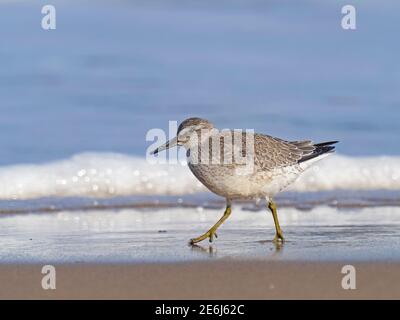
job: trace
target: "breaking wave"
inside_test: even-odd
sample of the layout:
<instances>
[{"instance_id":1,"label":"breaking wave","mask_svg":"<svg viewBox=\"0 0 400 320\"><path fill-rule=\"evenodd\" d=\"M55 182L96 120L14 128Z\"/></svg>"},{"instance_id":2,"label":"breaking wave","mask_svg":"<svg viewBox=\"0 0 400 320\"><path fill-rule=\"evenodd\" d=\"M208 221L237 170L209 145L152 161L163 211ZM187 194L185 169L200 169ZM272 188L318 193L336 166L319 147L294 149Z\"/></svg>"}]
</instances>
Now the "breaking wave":
<instances>
[{"instance_id":1,"label":"breaking wave","mask_svg":"<svg viewBox=\"0 0 400 320\"><path fill-rule=\"evenodd\" d=\"M0 167L0 199L30 199L44 197L105 197L135 195L181 195L201 192L206 190L194 177L186 166L179 164L150 164L144 158L112 153L82 153L68 159L42 164L29 164L5 166ZM299 192L338 190L400 190L400 156L356 157L334 155L316 164L302 175L288 190Z\"/></svg>"}]
</instances>

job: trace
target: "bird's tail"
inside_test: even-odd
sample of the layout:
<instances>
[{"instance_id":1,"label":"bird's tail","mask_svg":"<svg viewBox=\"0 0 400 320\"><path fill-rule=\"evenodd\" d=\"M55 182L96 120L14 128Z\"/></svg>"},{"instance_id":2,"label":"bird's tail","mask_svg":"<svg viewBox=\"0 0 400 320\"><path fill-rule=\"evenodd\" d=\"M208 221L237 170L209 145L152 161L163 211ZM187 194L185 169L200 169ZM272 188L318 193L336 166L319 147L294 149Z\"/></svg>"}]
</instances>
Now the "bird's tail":
<instances>
[{"instance_id":1,"label":"bird's tail","mask_svg":"<svg viewBox=\"0 0 400 320\"><path fill-rule=\"evenodd\" d=\"M321 156L326 154L333 153L336 147L332 145L335 144L339 142L340 141L330 141L328 142L324 142L312 145L315 147L315 148L312 153L305 156L299 160L299 163L308 161L315 158L321 157Z\"/></svg>"}]
</instances>

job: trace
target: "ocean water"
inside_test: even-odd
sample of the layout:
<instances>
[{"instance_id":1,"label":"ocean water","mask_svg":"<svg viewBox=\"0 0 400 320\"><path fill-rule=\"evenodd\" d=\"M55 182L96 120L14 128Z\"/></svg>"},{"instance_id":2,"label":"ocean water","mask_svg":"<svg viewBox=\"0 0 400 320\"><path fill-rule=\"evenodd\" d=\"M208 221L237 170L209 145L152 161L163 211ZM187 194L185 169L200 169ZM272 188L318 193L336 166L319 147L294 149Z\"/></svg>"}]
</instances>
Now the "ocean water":
<instances>
[{"instance_id":1,"label":"ocean water","mask_svg":"<svg viewBox=\"0 0 400 320\"><path fill-rule=\"evenodd\" d=\"M336 221L340 212L350 210L356 227L371 223L372 215L365 213L372 209L377 221L385 221L383 229L365 229L378 237L392 231L391 238L373 252L384 258L390 255L390 239L398 241L397 225L400 196L400 42L397 40L399 1L352 0L352 4L357 8L357 30L346 31L341 28L341 8L347 1L296 0L259 0L204 1L51 1L57 10L57 30L45 31L41 29L41 8L47 1L0 1L0 231L1 231L0 261L23 261L31 246L25 235L33 232L32 238L40 237L40 232L50 235L31 252L36 258L60 261L86 259L77 255L73 248L80 245L81 230L69 229L68 224L58 218L63 211L71 219L82 218L86 213L98 220L125 207L135 217L150 209L163 213L166 207L174 207L164 215L173 219L183 218L174 211L186 206L194 220L186 221L189 226L201 218L196 208L221 211L222 201L207 192L193 177L185 165L152 165L145 160L146 151L152 142L146 141L146 133L155 127L168 131L168 121L180 121L190 116L206 117L220 128L252 129L289 140L313 139L315 141L338 140L337 154L322 161L307 172L284 194L277 199L308 222L309 226L324 225L324 221ZM66 258L58 260L53 255L59 246L66 243L67 233L64 238L56 238L65 228L78 236L65 247ZM115 215L115 220L133 227L135 220L127 215ZM319 220L310 220L309 210L321 207ZM128 239L110 232L119 244L129 246ZM244 203L239 208L252 211L260 209ZM121 260L136 261L138 257L120 255ZM52 248L48 256L41 254L47 244ZM338 237L341 233L339 219L336 224ZM298 246L292 255L302 254ZM360 206L365 214L357 215ZM295 237L308 230L300 229Z\"/></svg>"},{"instance_id":2,"label":"ocean water","mask_svg":"<svg viewBox=\"0 0 400 320\"><path fill-rule=\"evenodd\" d=\"M191 192L202 189L183 170L171 168L150 168L143 160L150 142L146 140L146 133L153 128L168 130L168 120L180 121L190 116L201 116L209 119L220 128L247 128L287 139L340 140L338 147L339 156L322 167L324 171L311 173L296 186L295 190L366 189L399 189L400 111L400 70L398 59L400 48L396 33L398 1L356 1L357 30L344 31L340 26L342 1L201 1L168 1L53 1L57 11L57 30L43 31L40 26L42 1L0 2L0 35L3 40L0 49L0 155L1 199L18 199L53 196L92 196L138 194L175 194Z\"/></svg>"},{"instance_id":3,"label":"ocean water","mask_svg":"<svg viewBox=\"0 0 400 320\"><path fill-rule=\"evenodd\" d=\"M346 31L341 28L341 8L345 1L200 1L57 1L52 2L57 10L57 30L45 31L41 29L41 8L45 1L0 2L0 34L2 41L0 48L0 164L35 163L64 159L83 152L114 152L142 157L149 143L144 138L150 128L168 129L168 120L181 120L194 115L208 118L221 128L250 128L287 139L340 140L339 152L346 155L359 156L398 155L400 147L399 105L400 101L400 68L398 60L400 45L397 39L398 12L400 5L397 1L354 1L358 14L357 31Z\"/></svg>"}]
</instances>

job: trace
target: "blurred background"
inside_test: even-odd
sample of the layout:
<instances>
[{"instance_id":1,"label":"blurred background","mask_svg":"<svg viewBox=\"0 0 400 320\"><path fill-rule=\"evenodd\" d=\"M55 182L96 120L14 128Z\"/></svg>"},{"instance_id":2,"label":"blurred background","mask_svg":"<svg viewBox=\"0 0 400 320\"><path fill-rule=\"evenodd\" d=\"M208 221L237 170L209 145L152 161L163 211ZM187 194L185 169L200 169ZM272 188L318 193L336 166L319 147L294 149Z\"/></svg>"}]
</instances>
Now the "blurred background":
<instances>
[{"instance_id":1,"label":"blurred background","mask_svg":"<svg viewBox=\"0 0 400 320\"><path fill-rule=\"evenodd\" d=\"M194 116L207 118L219 128L249 129L290 140L311 139L316 142L338 140L337 153L313 166L276 199L282 211L281 222L290 240L283 257L323 259L399 259L400 187L400 65L399 18L400 4L398 0L164 0L121 1L86 0L0 0L0 264L5 262L154 261L199 259L199 255L186 248L186 240L212 225L223 210L224 201L206 190L185 165L151 164L145 157L147 149L154 142L146 141L146 135L153 127L168 130L168 122ZM223 257L264 256L271 251L259 239L270 238L264 227L273 228L272 218L266 216L264 204L242 203L235 210L231 233L226 233L218 254ZM42 7L49 4L56 7L56 30L42 30ZM356 7L356 30L343 30L342 25L342 7L349 4Z\"/></svg>"},{"instance_id":2,"label":"blurred background","mask_svg":"<svg viewBox=\"0 0 400 320\"><path fill-rule=\"evenodd\" d=\"M149 143L144 139L148 130L154 128L168 129L168 120L180 121L189 116L205 117L221 128L253 128L257 131L289 139L340 140L339 153L349 155L395 155L399 153L400 85L398 22L400 1L350 1L357 9L357 30L343 30L341 26L341 9L348 1L277 0L263 1L259 0L185 1L171 0L143 1L50 1L57 9L57 29L46 31L41 28L42 8L48 1L26 1L0 1L0 165L23 163L39 163L61 159L87 151L120 153L144 157Z\"/></svg>"}]
</instances>

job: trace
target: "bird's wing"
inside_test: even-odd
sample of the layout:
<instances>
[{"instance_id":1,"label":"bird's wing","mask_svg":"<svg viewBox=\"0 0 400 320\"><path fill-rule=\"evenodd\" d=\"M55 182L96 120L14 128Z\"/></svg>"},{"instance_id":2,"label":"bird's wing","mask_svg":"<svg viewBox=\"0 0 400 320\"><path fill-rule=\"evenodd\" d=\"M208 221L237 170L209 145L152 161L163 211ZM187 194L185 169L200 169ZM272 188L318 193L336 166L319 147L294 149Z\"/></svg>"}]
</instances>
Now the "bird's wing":
<instances>
[{"instance_id":1,"label":"bird's wing","mask_svg":"<svg viewBox=\"0 0 400 320\"><path fill-rule=\"evenodd\" d=\"M209 159L212 159L213 154L221 154L218 163L223 166L235 168L239 166L246 166L245 162L238 162L234 155L233 146L240 147L238 150L245 159L248 154L252 154L256 171L272 170L278 168L294 165L313 158L334 149L330 145L336 143L335 141L327 143L315 144L310 140L298 141L287 141L267 135L261 134L255 134L247 132L239 133L239 136L235 136L233 130L228 130L219 133L213 137L220 143L220 148L216 149L212 148L212 143L209 143ZM248 148L248 143L252 144L254 140L254 150L252 147ZM226 164L224 160L229 160Z\"/></svg>"},{"instance_id":2,"label":"bird's wing","mask_svg":"<svg viewBox=\"0 0 400 320\"><path fill-rule=\"evenodd\" d=\"M316 148L313 144L313 142L308 140L304 141L296 141L292 142L266 135L260 134L254 134L255 167L259 170L270 170L282 167L290 166L298 163L303 158L312 154Z\"/></svg>"}]
</instances>

